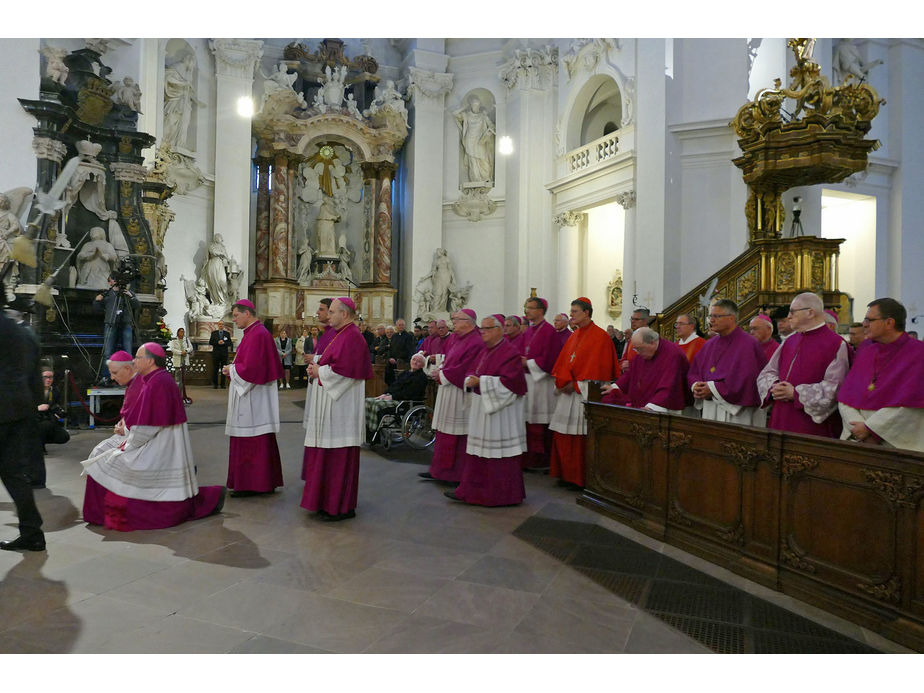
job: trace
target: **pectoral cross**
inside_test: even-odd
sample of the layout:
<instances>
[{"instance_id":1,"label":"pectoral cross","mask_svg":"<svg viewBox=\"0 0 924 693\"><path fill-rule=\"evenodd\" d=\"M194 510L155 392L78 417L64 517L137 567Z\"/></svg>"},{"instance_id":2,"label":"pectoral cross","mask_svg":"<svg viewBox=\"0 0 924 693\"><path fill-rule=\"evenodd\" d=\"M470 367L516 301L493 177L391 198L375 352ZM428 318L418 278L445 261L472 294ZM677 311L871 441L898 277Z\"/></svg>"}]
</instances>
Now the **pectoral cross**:
<instances>
[{"instance_id":1,"label":"pectoral cross","mask_svg":"<svg viewBox=\"0 0 924 693\"><path fill-rule=\"evenodd\" d=\"M572 352L571 356L570 357L570 361L574 362L572 361L574 360L576 356L576 352Z\"/></svg>"}]
</instances>

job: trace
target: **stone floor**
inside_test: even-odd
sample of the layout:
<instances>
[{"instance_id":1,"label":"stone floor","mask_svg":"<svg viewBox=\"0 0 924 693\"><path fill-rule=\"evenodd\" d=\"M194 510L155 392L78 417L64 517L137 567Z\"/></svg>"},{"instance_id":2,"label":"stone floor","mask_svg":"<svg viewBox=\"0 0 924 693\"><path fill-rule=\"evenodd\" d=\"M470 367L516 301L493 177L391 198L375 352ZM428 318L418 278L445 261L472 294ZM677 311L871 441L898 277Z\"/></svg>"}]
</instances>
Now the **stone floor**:
<instances>
[{"instance_id":1,"label":"stone floor","mask_svg":"<svg viewBox=\"0 0 924 693\"><path fill-rule=\"evenodd\" d=\"M519 508L473 508L445 499L440 485L417 479L429 455L396 447L386 456L363 450L357 518L327 525L301 509L302 390L280 392L282 429L278 436L287 486L272 496L228 499L222 514L167 530L121 533L85 525L80 516L84 484L78 461L109 432L104 429L75 431L68 445L48 448L48 488L35 493L46 524L46 553L0 553L0 653L697 653L742 651L906 652L904 648L865 630L632 531L575 503L575 493L558 488L547 476L526 475L527 499ZM190 431L201 484L221 484L226 478L228 442L223 432L225 391L191 387ZM15 517L9 497L0 488L0 521L3 538L15 537ZM706 612L702 603L736 599L739 611ZM788 649L772 639L798 624Z\"/></svg>"}]
</instances>

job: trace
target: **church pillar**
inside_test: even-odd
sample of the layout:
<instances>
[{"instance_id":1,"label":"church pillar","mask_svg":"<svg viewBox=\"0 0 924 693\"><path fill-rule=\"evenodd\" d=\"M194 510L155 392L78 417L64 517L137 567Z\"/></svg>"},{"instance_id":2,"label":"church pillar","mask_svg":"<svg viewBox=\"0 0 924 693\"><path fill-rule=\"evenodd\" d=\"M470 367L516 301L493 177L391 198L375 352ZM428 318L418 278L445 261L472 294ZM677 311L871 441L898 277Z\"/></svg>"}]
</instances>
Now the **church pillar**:
<instances>
[{"instance_id":1,"label":"church pillar","mask_svg":"<svg viewBox=\"0 0 924 693\"><path fill-rule=\"evenodd\" d=\"M272 173L271 218L269 253L269 270L271 279L288 279L289 232L290 218L289 211L290 205L289 182L289 162L286 153L278 153L275 159Z\"/></svg>"},{"instance_id":2,"label":"church pillar","mask_svg":"<svg viewBox=\"0 0 924 693\"><path fill-rule=\"evenodd\" d=\"M514 269L505 275L503 305L521 305L531 287L537 287L540 295L548 292L549 281L556 259L551 251L555 244L555 233L550 221L552 214L552 199L544 185L553 178L555 157L552 138L548 134L555 131L555 124L558 69L558 48L552 45L536 48L520 49L500 68L499 77L507 89L506 108L506 131L513 140L513 153L506 158L505 195L505 266ZM498 122L498 140L502 133Z\"/></svg>"},{"instance_id":3,"label":"church pillar","mask_svg":"<svg viewBox=\"0 0 924 693\"><path fill-rule=\"evenodd\" d=\"M408 68L408 90L412 128L405 148L407 205L402 218L401 290L403 299L402 308L407 311L404 317L411 318L416 315L416 308L412 305L415 283L430 271L435 249L444 245L442 233L444 167L445 99L453 84L453 75L445 72L448 56L433 53L424 55L414 54L417 65Z\"/></svg>"},{"instance_id":4,"label":"church pillar","mask_svg":"<svg viewBox=\"0 0 924 693\"><path fill-rule=\"evenodd\" d=\"M214 193L214 231L221 233L228 251L241 264L241 297L247 296L244 287L249 286L253 278L249 263L251 159L251 120L238 114L238 102L243 97L252 98L254 68L263 54L262 41L241 39L213 39L208 44L215 57L216 73L215 171L217 172Z\"/></svg>"},{"instance_id":5,"label":"church pillar","mask_svg":"<svg viewBox=\"0 0 924 693\"><path fill-rule=\"evenodd\" d=\"M271 166L269 160L261 158L256 160L256 164L258 172L258 181L256 219L256 236L255 240L256 262L255 280L259 281L269 279L270 217L270 186Z\"/></svg>"},{"instance_id":6,"label":"church pillar","mask_svg":"<svg viewBox=\"0 0 924 693\"><path fill-rule=\"evenodd\" d=\"M558 282L557 291L557 305L565 306L578 297L579 231L580 224L586 219L586 215L580 212L566 211L554 216L554 223L560 227L558 238L558 251L559 263L557 269Z\"/></svg>"},{"instance_id":7,"label":"church pillar","mask_svg":"<svg viewBox=\"0 0 924 693\"><path fill-rule=\"evenodd\" d=\"M623 325L619 328L628 327L628 319L634 307L632 303L636 279L635 259L636 247L636 213L635 209L636 199L636 191L628 191L616 195L616 201L625 211L625 223L623 265L622 271L623 275L623 296L622 317Z\"/></svg>"}]
</instances>

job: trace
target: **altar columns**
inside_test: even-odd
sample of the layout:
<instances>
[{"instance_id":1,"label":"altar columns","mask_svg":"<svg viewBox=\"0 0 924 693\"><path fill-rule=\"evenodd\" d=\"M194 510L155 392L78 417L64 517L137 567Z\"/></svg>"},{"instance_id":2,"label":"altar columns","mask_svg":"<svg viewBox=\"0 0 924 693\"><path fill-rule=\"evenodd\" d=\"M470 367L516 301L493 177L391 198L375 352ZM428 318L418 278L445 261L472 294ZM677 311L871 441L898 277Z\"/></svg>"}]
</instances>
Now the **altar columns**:
<instances>
[{"instance_id":1,"label":"altar columns","mask_svg":"<svg viewBox=\"0 0 924 693\"><path fill-rule=\"evenodd\" d=\"M370 203L366 207L364 242L364 254L369 260L368 268L364 259L363 280L379 287L391 286L392 225L392 186L396 165L389 162L365 162L361 165L364 179L364 191L372 192ZM367 270L371 269L371 277Z\"/></svg>"},{"instance_id":2,"label":"altar columns","mask_svg":"<svg viewBox=\"0 0 924 693\"><path fill-rule=\"evenodd\" d=\"M269 270L270 278L276 280L289 278L288 269L290 225L290 211L291 201L290 188L289 161L287 155L283 153L278 153L275 159L272 172L271 221L269 240Z\"/></svg>"},{"instance_id":3,"label":"altar columns","mask_svg":"<svg viewBox=\"0 0 924 693\"><path fill-rule=\"evenodd\" d=\"M579 212L565 211L555 216L554 221L560 228L558 238L558 247L559 263L557 269L558 280L557 293L557 305L566 306L574 299L578 297L579 229L582 222L586 219L586 214Z\"/></svg>"},{"instance_id":4,"label":"altar columns","mask_svg":"<svg viewBox=\"0 0 924 693\"><path fill-rule=\"evenodd\" d=\"M263 41L240 39L215 39L208 42L215 57L216 80L215 170L218 174L215 179L213 232L221 232L230 255L240 259L242 297L246 296L246 288L251 283L249 231L250 223L251 143L251 119L238 114L238 101L243 97L252 98L254 68L263 54Z\"/></svg>"},{"instance_id":5,"label":"altar columns","mask_svg":"<svg viewBox=\"0 0 924 693\"><path fill-rule=\"evenodd\" d=\"M269 159L256 159L258 182L256 206L255 268L254 278L257 281L269 279L270 216L270 185L271 167Z\"/></svg>"}]
</instances>

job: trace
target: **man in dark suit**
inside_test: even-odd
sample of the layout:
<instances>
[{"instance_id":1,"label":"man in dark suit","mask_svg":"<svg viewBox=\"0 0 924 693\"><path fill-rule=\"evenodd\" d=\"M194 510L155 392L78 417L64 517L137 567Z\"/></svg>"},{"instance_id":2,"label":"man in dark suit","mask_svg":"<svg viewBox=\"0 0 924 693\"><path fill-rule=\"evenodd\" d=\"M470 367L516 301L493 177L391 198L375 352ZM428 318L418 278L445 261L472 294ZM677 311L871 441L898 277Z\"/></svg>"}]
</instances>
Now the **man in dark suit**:
<instances>
[{"instance_id":1,"label":"man in dark suit","mask_svg":"<svg viewBox=\"0 0 924 693\"><path fill-rule=\"evenodd\" d=\"M412 334L406 331L406 323L404 319L398 319L395 324L395 331L390 341L385 376L385 383L390 384L394 381L397 369L406 370L411 356L415 353L415 341Z\"/></svg>"},{"instance_id":2,"label":"man in dark suit","mask_svg":"<svg viewBox=\"0 0 924 693\"><path fill-rule=\"evenodd\" d=\"M0 542L0 550L45 551L45 538L41 529L42 519L35 503L28 470L26 433L35 428L27 425L35 416L42 389L38 364L38 344L22 327L18 326L0 310L0 479L14 502L19 520L19 537L11 541Z\"/></svg>"},{"instance_id":3,"label":"man in dark suit","mask_svg":"<svg viewBox=\"0 0 924 693\"><path fill-rule=\"evenodd\" d=\"M225 376L222 372L222 368L227 364L229 349L232 346L231 335L225 328L223 321L219 321L216 330L211 332L210 336L209 343L212 348L212 371L210 379L214 390L219 387L219 380L220 378L220 388L225 389Z\"/></svg>"}]
</instances>

